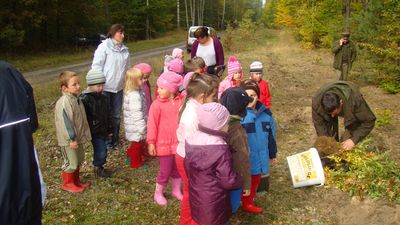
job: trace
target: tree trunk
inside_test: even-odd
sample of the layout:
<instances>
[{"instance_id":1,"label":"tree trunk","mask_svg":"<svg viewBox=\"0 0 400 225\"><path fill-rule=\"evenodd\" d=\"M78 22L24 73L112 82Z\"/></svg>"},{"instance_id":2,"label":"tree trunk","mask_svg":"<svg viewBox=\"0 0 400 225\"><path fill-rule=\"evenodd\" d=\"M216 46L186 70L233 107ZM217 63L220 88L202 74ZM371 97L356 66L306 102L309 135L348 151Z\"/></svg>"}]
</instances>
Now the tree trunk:
<instances>
[{"instance_id":1,"label":"tree trunk","mask_svg":"<svg viewBox=\"0 0 400 225\"><path fill-rule=\"evenodd\" d=\"M146 40L149 40L150 38L149 23L149 19L148 14L147 12L146 14ZM148 12L149 4L149 0L146 0L146 11Z\"/></svg>"},{"instance_id":2,"label":"tree trunk","mask_svg":"<svg viewBox=\"0 0 400 225\"><path fill-rule=\"evenodd\" d=\"M187 4L187 0L185 0L185 8L186 20L186 24L188 30L189 27L188 12Z\"/></svg>"},{"instance_id":3,"label":"tree trunk","mask_svg":"<svg viewBox=\"0 0 400 225\"><path fill-rule=\"evenodd\" d=\"M181 0L177 0L177 27L179 30L180 26L180 3L179 5L180 1Z\"/></svg>"},{"instance_id":4,"label":"tree trunk","mask_svg":"<svg viewBox=\"0 0 400 225\"><path fill-rule=\"evenodd\" d=\"M221 23L221 28L223 31L224 27L224 20L225 14L226 4L226 0L224 0L223 3L223 9Z\"/></svg>"}]
</instances>

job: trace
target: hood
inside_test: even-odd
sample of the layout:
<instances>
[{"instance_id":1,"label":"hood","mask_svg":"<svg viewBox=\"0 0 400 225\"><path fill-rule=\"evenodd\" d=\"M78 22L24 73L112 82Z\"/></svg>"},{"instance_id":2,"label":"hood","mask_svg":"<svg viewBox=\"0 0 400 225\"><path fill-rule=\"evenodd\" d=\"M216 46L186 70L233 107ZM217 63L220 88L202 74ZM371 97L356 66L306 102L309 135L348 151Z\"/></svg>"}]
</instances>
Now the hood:
<instances>
[{"instance_id":1,"label":"hood","mask_svg":"<svg viewBox=\"0 0 400 225\"><path fill-rule=\"evenodd\" d=\"M119 52L124 50L128 50L128 47L123 44L122 42L121 47L122 48L118 49L116 48L114 42L113 43L112 38L108 38L102 41L105 42L108 48L114 51L115 51Z\"/></svg>"},{"instance_id":2,"label":"hood","mask_svg":"<svg viewBox=\"0 0 400 225\"><path fill-rule=\"evenodd\" d=\"M228 145L224 144L218 145L191 145L186 142L185 145L186 153L185 160L189 161L190 162L189 166L198 170L204 170L208 168L218 160L222 155L226 153L229 149Z\"/></svg>"}]
</instances>

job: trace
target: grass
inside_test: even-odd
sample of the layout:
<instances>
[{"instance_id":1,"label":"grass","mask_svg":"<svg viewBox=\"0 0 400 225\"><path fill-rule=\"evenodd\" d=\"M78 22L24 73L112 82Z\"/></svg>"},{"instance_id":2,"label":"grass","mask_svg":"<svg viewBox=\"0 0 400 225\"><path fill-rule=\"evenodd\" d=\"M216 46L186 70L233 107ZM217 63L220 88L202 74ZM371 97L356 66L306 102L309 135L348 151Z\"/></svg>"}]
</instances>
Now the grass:
<instances>
[{"instance_id":1,"label":"grass","mask_svg":"<svg viewBox=\"0 0 400 225\"><path fill-rule=\"evenodd\" d=\"M83 62L92 59L95 49L94 47L84 47L82 48L69 48L62 51L53 51L49 52L35 53L24 55L9 55L0 53L0 58L11 63L15 67L21 72L25 72L48 68L56 67L71 64ZM162 37L151 40L144 40L125 43L129 48L130 53L133 53L150 49L161 47L178 43L186 41L186 32L182 30L175 30L177 31L172 31L165 34Z\"/></svg>"}]
</instances>

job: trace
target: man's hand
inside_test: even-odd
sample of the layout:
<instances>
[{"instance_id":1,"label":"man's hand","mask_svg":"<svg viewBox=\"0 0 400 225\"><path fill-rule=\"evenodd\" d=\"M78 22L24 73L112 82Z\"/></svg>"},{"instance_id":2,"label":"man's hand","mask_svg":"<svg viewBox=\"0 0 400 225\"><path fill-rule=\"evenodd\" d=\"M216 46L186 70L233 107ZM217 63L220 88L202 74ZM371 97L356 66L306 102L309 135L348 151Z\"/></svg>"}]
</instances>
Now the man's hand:
<instances>
[{"instance_id":1,"label":"man's hand","mask_svg":"<svg viewBox=\"0 0 400 225\"><path fill-rule=\"evenodd\" d=\"M154 144L148 144L148 151L151 156L156 156L156 149Z\"/></svg>"},{"instance_id":2,"label":"man's hand","mask_svg":"<svg viewBox=\"0 0 400 225\"><path fill-rule=\"evenodd\" d=\"M342 37L340 40L340 45L342 46L344 42L344 39Z\"/></svg>"},{"instance_id":3,"label":"man's hand","mask_svg":"<svg viewBox=\"0 0 400 225\"><path fill-rule=\"evenodd\" d=\"M70 142L70 148L74 150L76 150L78 147L78 142L77 141L74 141Z\"/></svg>"},{"instance_id":4,"label":"man's hand","mask_svg":"<svg viewBox=\"0 0 400 225\"><path fill-rule=\"evenodd\" d=\"M350 139L345 140L347 141L342 142L342 147L346 150L350 150L355 146L354 142Z\"/></svg>"}]
</instances>

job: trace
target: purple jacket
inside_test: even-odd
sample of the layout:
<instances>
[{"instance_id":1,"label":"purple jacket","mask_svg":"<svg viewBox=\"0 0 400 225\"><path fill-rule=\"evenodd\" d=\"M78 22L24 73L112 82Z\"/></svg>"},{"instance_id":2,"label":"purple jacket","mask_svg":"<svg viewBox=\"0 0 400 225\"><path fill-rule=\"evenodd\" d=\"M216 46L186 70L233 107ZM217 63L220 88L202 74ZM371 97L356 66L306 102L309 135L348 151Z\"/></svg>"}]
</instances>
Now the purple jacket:
<instances>
[{"instance_id":1,"label":"purple jacket","mask_svg":"<svg viewBox=\"0 0 400 225\"><path fill-rule=\"evenodd\" d=\"M241 187L241 182L238 176L232 169L232 158L231 153L227 144L204 145L193 145L189 144L192 139L197 139L203 136L201 133L210 132L199 126L199 130L191 137L186 139L187 141L185 145L186 155L184 162L189 181L189 195L192 217L199 225L222 225L230 219L231 215L230 199L229 196L230 190ZM215 130L213 136L223 139L222 135L227 134Z\"/></svg>"},{"instance_id":2,"label":"purple jacket","mask_svg":"<svg viewBox=\"0 0 400 225\"><path fill-rule=\"evenodd\" d=\"M152 103L151 92L150 82L148 81L144 83L143 82L142 89L145 97L146 103L146 115L148 115L151 103Z\"/></svg>"},{"instance_id":3,"label":"purple jacket","mask_svg":"<svg viewBox=\"0 0 400 225\"><path fill-rule=\"evenodd\" d=\"M214 48L216 56L216 66L224 65L224 53L223 48L221 43L217 37L212 37L214 43ZM192 46L191 53L191 58L195 57L196 55L199 43L197 40L195 40Z\"/></svg>"}]
</instances>

